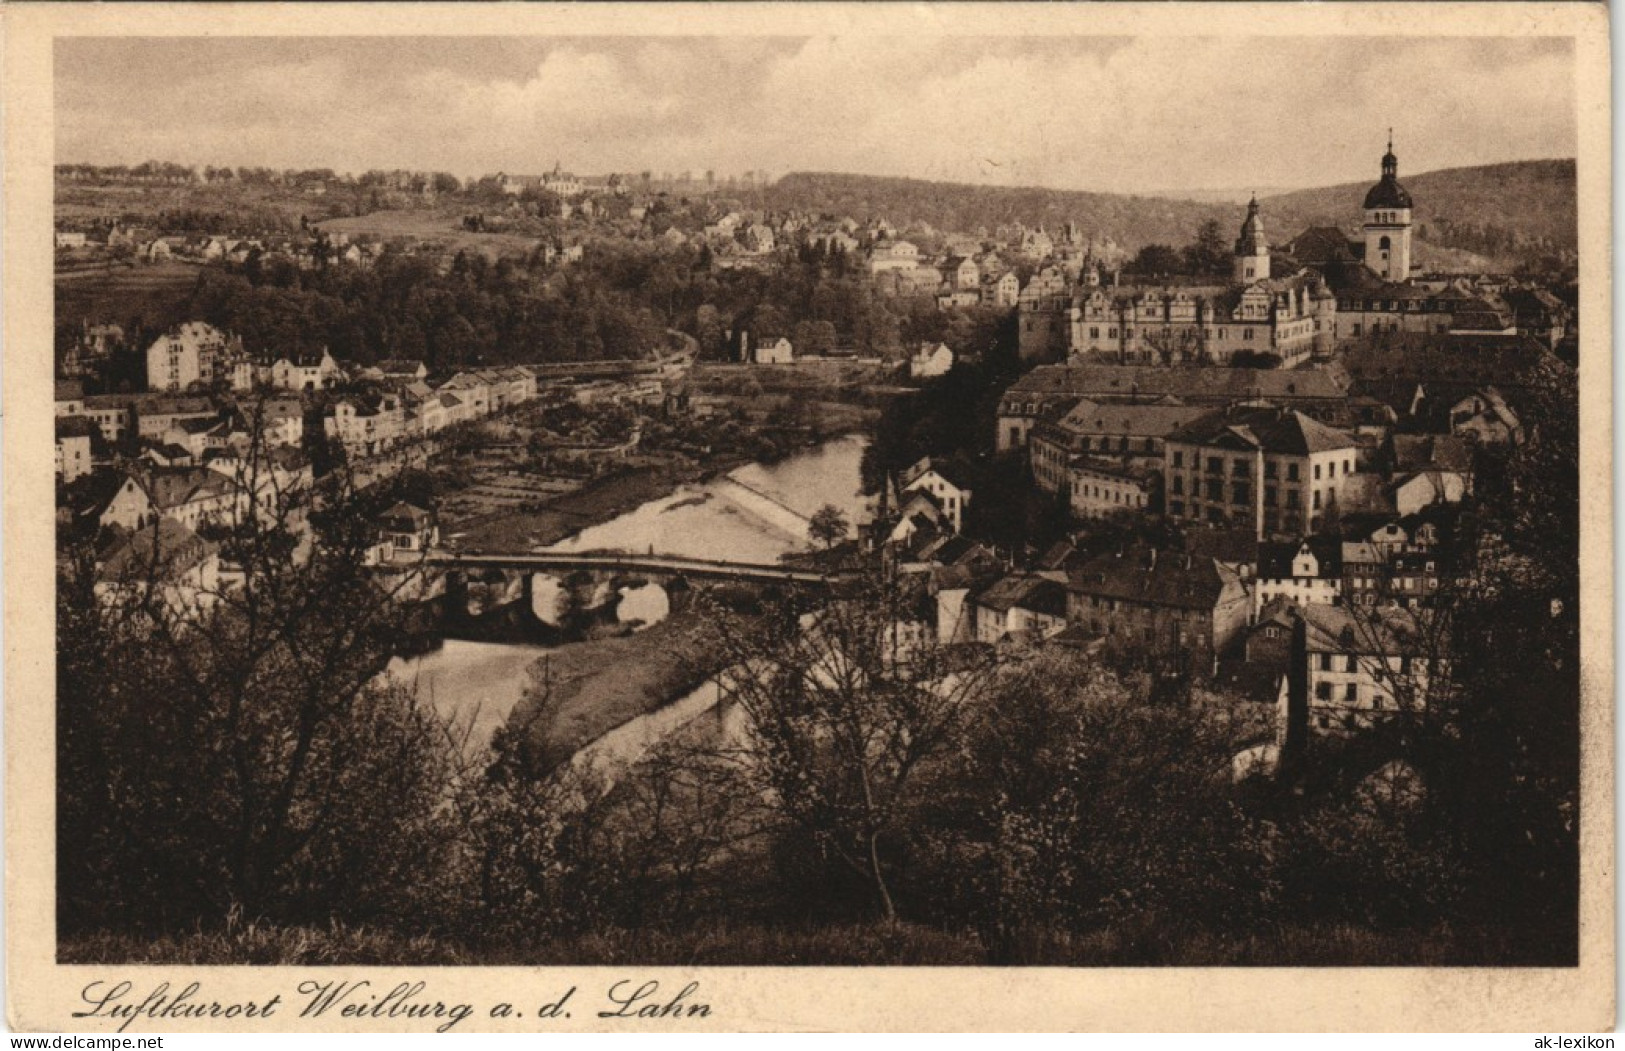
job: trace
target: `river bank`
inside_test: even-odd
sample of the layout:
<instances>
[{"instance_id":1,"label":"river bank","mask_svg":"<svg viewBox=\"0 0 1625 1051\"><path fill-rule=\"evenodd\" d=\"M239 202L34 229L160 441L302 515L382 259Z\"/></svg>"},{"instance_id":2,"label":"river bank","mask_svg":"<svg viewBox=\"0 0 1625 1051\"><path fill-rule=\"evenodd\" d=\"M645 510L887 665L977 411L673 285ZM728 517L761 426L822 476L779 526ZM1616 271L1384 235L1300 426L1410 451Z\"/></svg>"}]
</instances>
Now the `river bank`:
<instances>
[{"instance_id":1,"label":"river bank","mask_svg":"<svg viewBox=\"0 0 1625 1051\"><path fill-rule=\"evenodd\" d=\"M628 723L677 703L697 689L716 668L707 655L700 621L678 594L669 602L634 602L625 590L609 615L656 624L623 636L569 641L525 604L510 601L474 617L442 621L446 647L418 658L409 668L435 687L436 702L462 694L483 720L496 709L523 731L546 762L559 762ZM508 515L510 533L459 537L463 549L518 550L555 546L562 550L615 549L711 559L770 562L809 551L806 533L774 523L760 501L774 501L784 513L807 516L826 504L837 506L854 525L866 517L857 480L865 439L848 435L769 463L723 462L720 457L685 473L638 469L603 478L542 510ZM525 698L533 663L546 657L548 703ZM470 630L481 643L451 643L460 627ZM496 658L505 645L516 655L511 662Z\"/></svg>"},{"instance_id":2,"label":"river bank","mask_svg":"<svg viewBox=\"0 0 1625 1051\"><path fill-rule=\"evenodd\" d=\"M655 625L631 635L569 643L541 652L530 674L531 687L512 709L508 725L523 732L543 765L555 765L616 728L669 704L695 688L716 670L709 656L702 618L691 612L680 612Z\"/></svg>"},{"instance_id":3,"label":"river bank","mask_svg":"<svg viewBox=\"0 0 1625 1051\"><path fill-rule=\"evenodd\" d=\"M525 551L559 544L587 528L607 522L669 494L684 484L699 483L727 466L665 464L632 468L598 478L575 490L555 497L536 510L511 512L485 520L455 525L459 546L464 550L503 551ZM730 466L738 466L746 461L735 458Z\"/></svg>"}]
</instances>

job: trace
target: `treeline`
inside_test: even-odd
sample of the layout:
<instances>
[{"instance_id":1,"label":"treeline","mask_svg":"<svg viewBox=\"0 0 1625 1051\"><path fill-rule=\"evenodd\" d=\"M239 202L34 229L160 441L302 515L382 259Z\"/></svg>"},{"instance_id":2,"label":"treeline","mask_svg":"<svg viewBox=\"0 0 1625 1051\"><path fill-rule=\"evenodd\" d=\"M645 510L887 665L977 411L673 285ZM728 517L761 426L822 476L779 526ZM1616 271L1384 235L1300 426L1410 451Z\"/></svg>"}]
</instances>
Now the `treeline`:
<instances>
[{"instance_id":1,"label":"treeline","mask_svg":"<svg viewBox=\"0 0 1625 1051\"><path fill-rule=\"evenodd\" d=\"M939 311L931 298L886 298L844 258L807 250L764 271L712 269L706 250L607 240L591 244L580 262L560 267L535 254L492 261L478 253L459 253L443 268L436 256L393 247L367 269L336 265L305 271L285 257L253 255L241 268L206 267L182 312L242 335L249 352L270 356L328 346L337 357L368 363L385 358L421 358L435 371L467 365L641 357L668 343L671 328L695 338L704 357L728 355L728 331L745 328L755 338L789 336L804 352L838 348L894 356L924 340L948 340L959 350L978 350L990 337L993 314Z\"/></svg>"}]
</instances>

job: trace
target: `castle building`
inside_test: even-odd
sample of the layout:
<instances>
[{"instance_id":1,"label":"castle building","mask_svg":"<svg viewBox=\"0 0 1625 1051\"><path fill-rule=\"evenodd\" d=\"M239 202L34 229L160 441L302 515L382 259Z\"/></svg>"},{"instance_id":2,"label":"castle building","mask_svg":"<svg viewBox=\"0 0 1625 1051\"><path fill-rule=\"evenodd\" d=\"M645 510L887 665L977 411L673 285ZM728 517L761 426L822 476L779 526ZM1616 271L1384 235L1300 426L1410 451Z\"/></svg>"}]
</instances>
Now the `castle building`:
<instances>
[{"instance_id":1,"label":"castle building","mask_svg":"<svg viewBox=\"0 0 1625 1051\"><path fill-rule=\"evenodd\" d=\"M1020 349L1023 360L1049 362L1070 358L1126 364L1198 362L1226 363L1239 352L1275 356L1288 368L1343 341L1396 332L1439 334L1454 331L1464 296L1454 290L1421 288L1411 283L1414 199L1399 181L1391 133L1378 180L1366 193L1359 236L1351 236L1336 227L1312 227L1273 254L1256 197L1250 201L1234 249L1230 282L1202 285L1191 282L1104 286L1090 267L1075 282L1059 268L1045 267L1021 293L1018 302Z\"/></svg>"},{"instance_id":2,"label":"castle building","mask_svg":"<svg viewBox=\"0 0 1625 1051\"><path fill-rule=\"evenodd\" d=\"M1296 365L1329 346L1335 330L1336 301L1319 272L1299 267L1276 277L1256 197L1249 204L1235 247L1230 284L1154 284L1104 287L1092 279L1072 287L1054 267L1043 270L1023 290L1019 300L1020 353L1026 360L1053 361L1067 356L1124 364L1228 363L1238 352L1275 356L1283 366Z\"/></svg>"}]
</instances>

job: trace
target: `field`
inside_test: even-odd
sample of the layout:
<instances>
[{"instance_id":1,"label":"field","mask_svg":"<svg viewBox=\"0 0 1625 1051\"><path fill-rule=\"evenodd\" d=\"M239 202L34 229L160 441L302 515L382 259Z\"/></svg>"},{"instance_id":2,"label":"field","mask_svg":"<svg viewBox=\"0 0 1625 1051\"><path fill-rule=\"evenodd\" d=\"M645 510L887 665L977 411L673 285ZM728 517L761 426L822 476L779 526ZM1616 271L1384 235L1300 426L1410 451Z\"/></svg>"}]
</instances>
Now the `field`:
<instances>
[{"instance_id":1,"label":"field","mask_svg":"<svg viewBox=\"0 0 1625 1051\"><path fill-rule=\"evenodd\" d=\"M330 219L317 224L322 230L351 237L369 236L385 242L397 238L440 242L453 252L465 250L483 253L489 257L529 253L541 243L537 237L511 233L471 232L461 229L459 213L426 209L422 210L386 210L360 216Z\"/></svg>"},{"instance_id":2,"label":"field","mask_svg":"<svg viewBox=\"0 0 1625 1051\"><path fill-rule=\"evenodd\" d=\"M140 318L148 329L163 328L182 320L183 308L196 283L200 267L189 263L170 261L150 264L124 265L57 275L54 282L57 324L103 323L110 322L126 326L132 319Z\"/></svg>"},{"instance_id":3,"label":"field","mask_svg":"<svg viewBox=\"0 0 1625 1051\"><path fill-rule=\"evenodd\" d=\"M163 212L196 211L234 217L255 229L264 219L274 219L290 231L297 229L301 215L316 218L330 214L334 208L347 207L345 195L309 196L287 187L242 184L136 185L100 185L59 183L55 195L55 215L58 220L114 219L147 223ZM216 233L244 233L248 230L221 230Z\"/></svg>"}]
</instances>

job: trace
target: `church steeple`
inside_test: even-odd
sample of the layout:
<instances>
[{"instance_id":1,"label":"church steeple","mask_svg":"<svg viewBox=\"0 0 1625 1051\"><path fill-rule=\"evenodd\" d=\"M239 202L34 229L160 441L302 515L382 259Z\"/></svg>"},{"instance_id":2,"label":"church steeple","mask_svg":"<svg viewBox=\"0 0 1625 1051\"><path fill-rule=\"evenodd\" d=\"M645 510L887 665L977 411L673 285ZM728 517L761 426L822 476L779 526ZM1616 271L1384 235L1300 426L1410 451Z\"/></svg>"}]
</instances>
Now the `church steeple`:
<instances>
[{"instance_id":1,"label":"church steeple","mask_svg":"<svg viewBox=\"0 0 1625 1051\"><path fill-rule=\"evenodd\" d=\"M1397 179L1397 158L1393 151L1392 129L1389 129L1388 149L1381 159L1382 177L1368 192L1364 201L1365 265L1386 281L1403 282L1410 278L1412 198Z\"/></svg>"},{"instance_id":2,"label":"church steeple","mask_svg":"<svg viewBox=\"0 0 1625 1051\"><path fill-rule=\"evenodd\" d=\"M1237 284L1249 284L1270 277L1269 249L1260 213L1259 204L1254 193L1249 203L1246 217L1235 245L1234 279Z\"/></svg>"}]
</instances>

